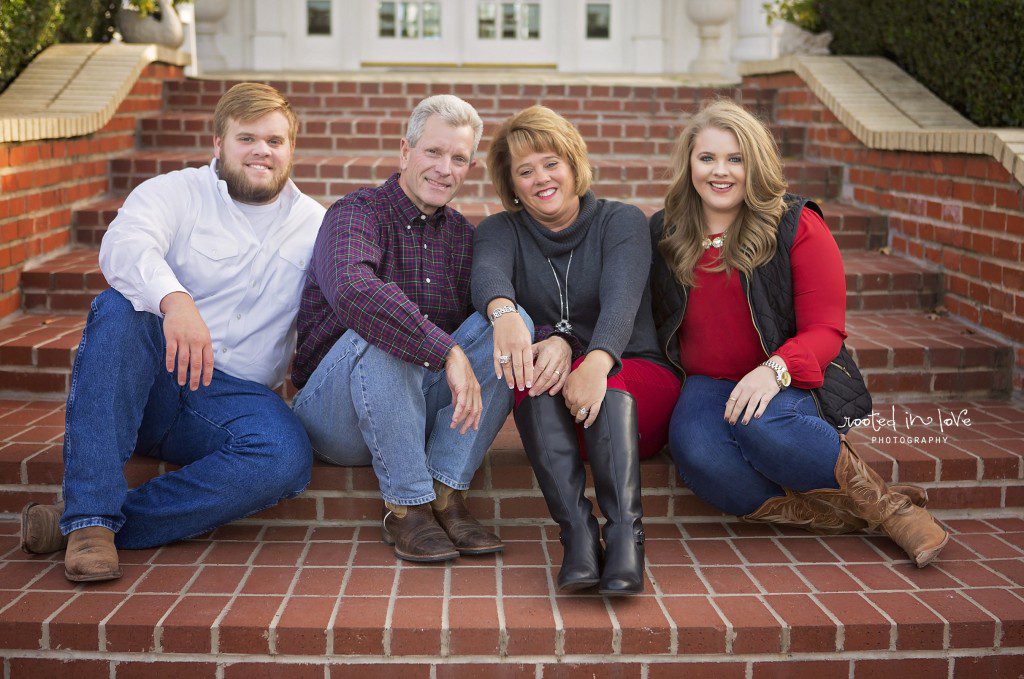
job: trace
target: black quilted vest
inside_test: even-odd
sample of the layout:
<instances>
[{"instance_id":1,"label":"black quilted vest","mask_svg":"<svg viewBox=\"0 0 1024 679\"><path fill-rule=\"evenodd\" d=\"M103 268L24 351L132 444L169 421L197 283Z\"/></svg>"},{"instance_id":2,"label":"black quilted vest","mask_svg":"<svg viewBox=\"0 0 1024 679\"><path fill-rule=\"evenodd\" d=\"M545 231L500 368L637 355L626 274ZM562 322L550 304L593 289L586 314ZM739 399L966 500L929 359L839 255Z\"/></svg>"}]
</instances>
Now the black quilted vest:
<instances>
[{"instance_id":1,"label":"black quilted vest","mask_svg":"<svg viewBox=\"0 0 1024 679\"><path fill-rule=\"evenodd\" d=\"M778 227L776 255L769 261L757 268L750 280L739 271L741 283L750 304L756 329L761 337L769 355L796 334L796 321L793 303L793 290L790 260L790 251L796 235L800 213L805 206L822 215L820 207L812 201L788 193L785 198L788 207ZM822 416L841 433L847 433L852 422L871 413L872 401L863 378L844 343L838 354L825 369L823 386L812 391ZM672 274L656 246L662 237L664 210L655 214L650 221L653 255L651 279L653 308L659 344L675 369L682 371L676 334L684 317L689 289L679 284Z\"/></svg>"}]
</instances>

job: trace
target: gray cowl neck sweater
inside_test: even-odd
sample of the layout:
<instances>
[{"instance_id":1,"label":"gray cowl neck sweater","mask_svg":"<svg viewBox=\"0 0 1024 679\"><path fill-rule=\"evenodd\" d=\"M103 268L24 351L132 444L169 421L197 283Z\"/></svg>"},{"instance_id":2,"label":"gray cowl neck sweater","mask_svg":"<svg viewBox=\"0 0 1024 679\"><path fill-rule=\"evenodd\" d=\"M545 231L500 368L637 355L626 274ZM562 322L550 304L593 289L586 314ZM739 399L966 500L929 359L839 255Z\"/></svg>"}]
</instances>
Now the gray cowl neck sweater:
<instances>
[{"instance_id":1,"label":"gray cowl neck sweater","mask_svg":"<svg viewBox=\"0 0 1024 679\"><path fill-rule=\"evenodd\" d=\"M474 306L485 315L488 303L499 296L512 299L526 310L537 326L554 326L560 319L559 287L551 266L557 270L564 297L568 288L569 317L574 333L588 352L599 348L609 353L617 362L610 375L619 371L622 358L642 358L668 367L658 348L650 301L649 278L652 251L646 216L637 208L620 202L596 199L591 191L581 199L579 215L572 225L558 232L553 232L540 224L524 210L498 213L483 220L475 231L472 282L471 287Z\"/></svg>"}]
</instances>

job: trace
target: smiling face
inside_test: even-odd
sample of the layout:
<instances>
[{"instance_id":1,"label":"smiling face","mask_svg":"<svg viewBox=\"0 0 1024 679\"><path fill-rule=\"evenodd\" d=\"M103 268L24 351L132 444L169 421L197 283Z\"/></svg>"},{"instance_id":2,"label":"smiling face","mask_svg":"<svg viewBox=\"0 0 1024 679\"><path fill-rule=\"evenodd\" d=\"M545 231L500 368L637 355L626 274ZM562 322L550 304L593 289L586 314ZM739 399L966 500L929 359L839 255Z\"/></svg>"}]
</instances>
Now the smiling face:
<instances>
[{"instance_id":1,"label":"smiling face","mask_svg":"<svg viewBox=\"0 0 1024 679\"><path fill-rule=\"evenodd\" d=\"M564 159L550 151L529 152L522 156L512 155L510 165L515 193L523 207L541 224L557 230L571 225L579 209L579 198L575 192L575 175L569 163Z\"/></svg>"},{"instance_id":2,"label":"smiling face","mask_svg":"<svg viewBox=\"0 0 1024 679\"><path fill-rule=\"evenodd\" d=\"M215 157L218 161L218 175L226 182L231 197L241 202L251 204L266 204L276 199L288 180L292 168L293 148L290 140L288 119L281 113L276 111L250 121L229 119L225 136L214 138Z\"/></svg>"},{"instance_id":3,"label":"smiling face","mask_svg":"<svg viewBox=\"0 0 1024 679\"><path fill-rule=\"evenodd\" d=\"M474 142L474 132L471 126L452 127L437 115L432 115L425 122L422 134L413 148L405 138L401 139L399 185L414 204L424 213L429 215L452 200L461 187L470 169L476 164L471 160Z\"/></svg>"},{"instance_id":4,"label":"smiling face","mask_svg":"<svg viewBox=\"0 0 1024 679\"><path fill-rule=\"evenodd\" d=\"M733 222L738 215L746 194L745 182L746 173L738 139L732 131L708 126L695 137L690 159L692 183L702 201L707 222L715 231L719 231ZM725 225L716 230L713 225Z\"/></svg>"}]
</instances>

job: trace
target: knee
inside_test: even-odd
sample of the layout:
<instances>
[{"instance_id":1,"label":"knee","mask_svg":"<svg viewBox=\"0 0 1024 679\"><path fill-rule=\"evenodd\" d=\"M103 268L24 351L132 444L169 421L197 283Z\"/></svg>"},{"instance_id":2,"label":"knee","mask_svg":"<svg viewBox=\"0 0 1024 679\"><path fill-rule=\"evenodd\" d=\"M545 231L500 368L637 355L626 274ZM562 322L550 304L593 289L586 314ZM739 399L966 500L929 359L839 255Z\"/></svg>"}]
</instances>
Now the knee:
<instances>
[{"instance_id":1,"label":"knee","mask_svg":"<svg viewBox=\"0 0 1024 679\"><path fill-rule=\"evenodd\" d=\"M137 311L129 300L115 289L109 288L96 297L91 304L89 321L93 331L98 327L121 335L140 331L144 332L159 327L159 318L153 314L143 311Z\"/></svg>"},{"instance_id":2,"label":"knee","mask_svg":"<svg viewBox=\"0 0 1024 679\"><path fill-rule=\"evenodd\" d=\"M264 488L268 501L274 501L299 494L309 485L311 479L312 457L312 446L304 429L295 417L289 412L287 418L281 417L262 430L253 434L251 440L254 448L260 450L262 454L253 457L257 461L255 473L258 481L257 486Z\"/></svg>"}]
</instances>

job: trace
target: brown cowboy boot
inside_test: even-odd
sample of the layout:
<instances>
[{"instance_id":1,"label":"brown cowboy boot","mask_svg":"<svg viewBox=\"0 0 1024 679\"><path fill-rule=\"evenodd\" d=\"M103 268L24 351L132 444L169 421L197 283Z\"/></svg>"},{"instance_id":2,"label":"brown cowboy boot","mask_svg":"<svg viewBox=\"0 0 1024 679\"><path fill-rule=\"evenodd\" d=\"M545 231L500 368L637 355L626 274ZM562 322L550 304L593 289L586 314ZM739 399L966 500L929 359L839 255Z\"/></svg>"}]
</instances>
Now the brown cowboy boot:
<instances>
[{"instance_id":1,"label":"brown cowboy boot","mask_svg":"<svg viewBox=\"0 0 1024 679\"><path fill-rule=\"evenodd\" d=\"M21 514L21 548L25 553L40 554L47 554L65 549L68 542L67 536L62 535L59 526L59 522L64 510L64 503L60 502L54 505L43 505L32 502L25 506Z\"/></svg>"},{"instance_id":2,"label":"brown cowboy boot","mask_svg":"<svg viewBox=\"0 0 1024 679\"><path fill-rule=\"evenodd\" d=\"M867 522L869 529L879 528L907 553L918 567L924 567L936 558L948 541L948 534L925 509L915 505L904 495L893 491L856 453L847 441L843 441L836 467L836 478L843 492L841 501L844 507Z\"/></svg>"},{"instance_id":3,"label":"brown cowboy boot","mask_svg":"<svg viewBox=\"0 0 1024 679\"><path fill-rule=\"evenodd\" d=\"M435 519L429 503L412 506L393 505L385 502L382 530L383 541L387 544L393 545L396 556L402 559L415 562L435 562L452 560L458 557L459 553L448 536Z\"/></svg>"},{"instance_id":4,"label":"brown cowboy boot","mask_svg":"<svg viewBox=\"0 0 1024 679\"><path fill-rule=\"evenodd\" d=\"M447 534L460 555L480 555L501 552L505 546L498 537L485 529L470 513L465 503L466 491L458 491L436 480L434 486L437 497L431 504L437 522Z\"/></svg>"},{"instance_id":5,"label":"brown cowboy boot","mask_svg":"<svg viewBox=\"0 0 1024 679\"><path fill-rule=\"evenodd\" d=\"M838 491L812 491L808 493L797 493L787 490L785 495L768 499L753 513L740 517L747 521L756 522L775 523L799 527L818 534L835 535L853 532L866 527L866 522L844 511L839 511L827 501L810 497L813 493Z\"/></svg>"},{"instance_id":6,"label":"brown cowboy boot","mask_svg":"<svg viewBox=\"0 0 1024 679\"><path fill-rule=\"evenodd\" d=\"M114 540L114 533L105 527L91 526L76 530L69 534L65 560L65 574L67 579L74 582L88 582L118 579L122 576Z\"/></svg>"}]
</instances>

